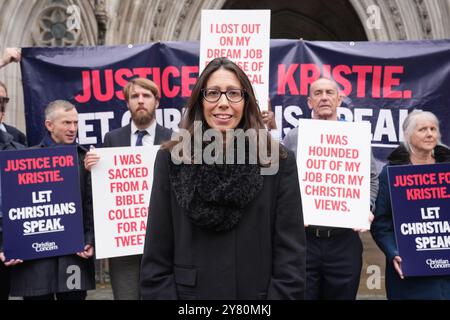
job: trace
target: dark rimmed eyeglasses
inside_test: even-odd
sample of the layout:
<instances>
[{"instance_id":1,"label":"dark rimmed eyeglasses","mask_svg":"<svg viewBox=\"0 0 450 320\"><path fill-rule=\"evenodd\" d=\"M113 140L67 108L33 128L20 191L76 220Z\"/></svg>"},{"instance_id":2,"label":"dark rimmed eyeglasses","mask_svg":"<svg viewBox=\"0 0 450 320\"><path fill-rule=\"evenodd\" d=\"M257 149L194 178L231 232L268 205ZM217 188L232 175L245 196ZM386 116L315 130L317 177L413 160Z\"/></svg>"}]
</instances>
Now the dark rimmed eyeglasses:
<instances>
[{"instance_id":1,"label":"dark rimmed eyeglasses","mask_svg":"<svg viewBox=\"0 0 450 320\"><path fill-rule=\"evenodd\" d=\"M8 103L10 99L7 97L0 97L0 104L6 104Z\"/></svg>"},{"instance_id":2,"label":"dark rimmed eyeglasses","mask_svg":"<svg viewBox=\"0 0 450 320\"><path fill-rule=\"evenodd\" d=\"M207 89L207 88L201 90L204 98L207 101L213 103L218 102L224 93L226 97L229 102L231 102L236 103L242 101L245 96L246 91L243 89L229 89L225 91L221 91L217 89Z\"/></svg>"}]
</instances>

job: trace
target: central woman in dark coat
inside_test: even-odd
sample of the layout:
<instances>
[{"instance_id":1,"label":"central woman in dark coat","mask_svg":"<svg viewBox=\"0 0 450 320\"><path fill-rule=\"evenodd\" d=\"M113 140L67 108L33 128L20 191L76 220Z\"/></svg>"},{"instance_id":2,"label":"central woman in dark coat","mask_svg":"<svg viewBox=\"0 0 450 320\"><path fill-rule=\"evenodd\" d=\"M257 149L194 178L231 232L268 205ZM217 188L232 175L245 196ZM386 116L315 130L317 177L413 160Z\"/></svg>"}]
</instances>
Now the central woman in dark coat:
<instances>
[{"instance_id":1,"label":"central woman in dark coat","mask_svg":"<svg viewBox=\"0 0 450 320\"><path fill-rule=\"evenodd\" d=\"M226 58L216 58L205 68L194 87L180 126L180 133L189 132L188 138L170 142L162 146L156 158L145 245L141 268L141 294L144 299L303 299L305 280L305 239L300 192L294 155L270 139L266 133L252 86L244 72L235 64ZM198 164L198 154L210 147L212 142L200 142L194 156L194 131L216 129L228 151L236 145L237 138L225 138L232 129L242 129L241 135L255 129L256 135L246 135L246 149L236 149L234 159L243 157L245 164L230 164L226 161L218 161L212 164ZM185 141L193 142L183 149L183 164L173 160ZM261 174L268 165L277 166L278 170L268 175ZM251 150L257 140L258 160L252 162ZM220 160L225 159L219 152L213 153ZM265 155L269 153L272 157L262 159L261 154Z\"/></svg>"}]
</instances>

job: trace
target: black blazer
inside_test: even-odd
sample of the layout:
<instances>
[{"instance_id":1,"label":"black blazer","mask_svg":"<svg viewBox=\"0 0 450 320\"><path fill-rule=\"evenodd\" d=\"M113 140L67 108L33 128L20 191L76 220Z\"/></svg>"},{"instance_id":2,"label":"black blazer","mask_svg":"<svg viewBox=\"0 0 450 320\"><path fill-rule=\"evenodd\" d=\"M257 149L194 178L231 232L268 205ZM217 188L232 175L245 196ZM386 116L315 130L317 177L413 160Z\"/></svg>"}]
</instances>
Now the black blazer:
<instances>
[{"instance_id":1,"label":"black blazer","mask_svg":"<svg viewBox=\"0 0 450 320\"><path fill-rule=\"evenodd\" d=\"M131 134L131 123L123 127L118 128L106 133L104 141L102 147L121 147L130 146ZM163 144L162 143L171 139L172 131L173 130L163 127L158 124L156 124L154 144L155 145Z\"/></svg>"},{"instance_id":2,"label":"black blazer","mask_svg":"<svg viewBox=\"0 0 450 320\"><path fill-rule=\"evenodd\" d=\"M16 128L11 126L4 123L2 124L5 126L6 130L9 134L13 136L13 140L25 146L27 146L27 139L24 133L23 133L19 130Z\"/></svg>"},{"instance_id":3,"label":"black blazer","mask_svg":"<svg viewBox=\"0 0 450 320\"><path fill-rule=\"evenodd\" d=\"M304 299L306 242L296 162L293 153L289 151L288 158L280 161L278 173L274 175L265 175L262 190L245 209L245 213L239 223L230 231L216 232L199 228L192 223L178 203L169 178L171 156L169 150L159 150L156 158L154 170L154 182L152 190L145 243L140 277L142 299Z\"/></svg>"}]
</instances>

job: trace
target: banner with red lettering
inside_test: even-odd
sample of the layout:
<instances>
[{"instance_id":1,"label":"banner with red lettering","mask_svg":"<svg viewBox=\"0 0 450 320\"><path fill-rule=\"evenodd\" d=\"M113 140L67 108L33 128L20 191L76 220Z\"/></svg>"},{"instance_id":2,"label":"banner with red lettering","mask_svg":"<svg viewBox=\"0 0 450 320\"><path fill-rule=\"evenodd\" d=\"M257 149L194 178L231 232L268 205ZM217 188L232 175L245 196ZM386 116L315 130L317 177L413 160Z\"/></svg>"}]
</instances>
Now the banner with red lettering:
<instances>
[{"instance_id":1,"label":"banner with red lettering","mask_svg":"<svg viewBox=\"0 0 450 320\"><path fill-rule=\"evenodd\" d=\"M332 75L337 82L344 97L339 113L347 121L367 121L371 123L372 144L379 168L396 145L403 140L401 125L408 112L415 108L434 112L441 121L441 130L444 143L450 144L450 117L447 111L450 101L450 91L447 87L450 82L450 40L383 42L312 42L297 40L271 40L269 93L278 126L284 135L297 124L299 118L310 118L310 111L306 103L310 83L322 75ZM175 130L181 118L181 113L198 75L199 55L199 41L186 42L167 42L130 46L60 48L23 48L22 53L22 77L24 88L27 132L31 145L36 144L42 136L44 129L43 109L51 101L57 99L67 99L75 104L80 115L79 130L79 142L85 145L100 144L105 133L128 122L130 118L121 90L129 78L140 76L148 77L160 86L162 94L161 104L156 114L158 123Z\"/></svg>"},{"instance_id":2,"label":"banner with red lettering","mask_svg":"<svg viewBox=\"0 0 450 320\"><path fill-rule=\"evenodd\" d=\"M198 42L170 42L131 46L58 48L24 48L21 62L22 78L24 89L27 134L30 146L39 143L44 133L44 115L43 111L48 103L57 99L64 99L74 103L79 113L79 126L78 135L79 143L85 145L100 145L105 134L109 131L129 123L130 117L122 91L128 80L134 77L147 77L154 81L161 90L161 106L156 112L156 121L169 128L176 129L181 118L181 111L189 95L198 75Z\"/></svg>"},{"instance_id":3,"label":"banner with red lettering","mask_svg":"<svg viewBox=\"0 0 450 320\"><path fill-rule=\"evenodd\" d=\"M100 148L94 150L100 157L99 161L92 169L92 184L94 219L96 246L96 259L139 254L143 253L146 230L147 218L149 214L150 192L152 187L154 163L159 146L143 146L137 147Z\"/></svg>"}]
</instances>

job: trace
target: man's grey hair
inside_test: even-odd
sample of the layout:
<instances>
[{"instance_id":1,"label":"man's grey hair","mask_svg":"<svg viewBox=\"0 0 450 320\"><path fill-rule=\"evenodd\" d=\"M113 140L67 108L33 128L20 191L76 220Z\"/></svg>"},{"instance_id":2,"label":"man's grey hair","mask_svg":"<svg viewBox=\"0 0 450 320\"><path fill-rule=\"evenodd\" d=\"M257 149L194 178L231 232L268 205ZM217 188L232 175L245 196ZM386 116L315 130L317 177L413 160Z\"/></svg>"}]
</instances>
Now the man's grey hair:
<instances>
[{"instance_id":1,"label":"man's grey hair","mask_svg":"<svg viewBox=\"0 0 450 320\"><path fill-rule=\"evenodd\" d=\"M437 129L437 145L442 145L441 139L441 135L439 127L439 121L437 117L433 113L428 111L415 110L409 114L405 119L402 126L404 137L404 141L403 143L408 152L411 152L411 137L417 125L417 121L420 119L425 119L429 120L434 123Z\"/></svg>"},{"instance_id":2,"label":"man's grey hair","mask_svg":"<svg viewBox=\"0 0 450 320\"><path fill-rule=\"evenodd\" d=\"M338 95L340 95L340 91L338 83L331 77L322 76L312 82L309 86L308 91L308 96L311 97L312 93L312 85L316 82L320 80L327 80L333 83L334 86Z\"/></svg>"},{"instance_id":3,"label":"man's grey hair","mask_svg":"<svg viewBox=\"0 0 450 320\"><path fill-rule=\"evenodd\" d=\"M74 105L68 101L64 100L56 100L51 102L50 102L45 109L45 120L54 120L56 111L62 109L65 111L69 111L76 108L75 107Z\"/></svg>"}]
</instances>

